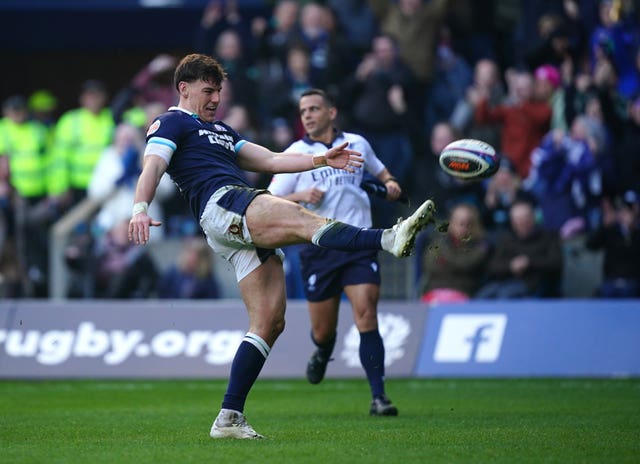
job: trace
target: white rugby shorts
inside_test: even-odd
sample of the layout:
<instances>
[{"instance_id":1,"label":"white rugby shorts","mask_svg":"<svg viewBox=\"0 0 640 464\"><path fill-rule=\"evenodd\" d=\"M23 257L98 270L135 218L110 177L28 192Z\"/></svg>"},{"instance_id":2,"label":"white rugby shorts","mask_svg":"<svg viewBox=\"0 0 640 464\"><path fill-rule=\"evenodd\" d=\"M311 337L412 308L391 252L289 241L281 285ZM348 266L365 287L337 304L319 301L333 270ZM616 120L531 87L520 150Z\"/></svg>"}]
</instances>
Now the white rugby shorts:
<instances>
[{"instance_id":1,"label":"white rugby shorts","mask_svg":"<svg viewBox=\"0 0 640 464\"><path fill-rule=\"evenodd\" d=\"M217 190L210 198L200 219L200 225L206 236L209 246L217 253L233 265L238 282L263 263L270 256L275 254L283 262L285 253L280 249L267 249L256 247L253 242L248 229L245 215L246 205L234 209L233 204L223 207L218 203L221 198L232 189L238 189L235 193L240 194L238 204L247 204L247 194L253 198L259 194L269 194L260 190L234 186L226 186Z\"/></svg>"}]
</instances>

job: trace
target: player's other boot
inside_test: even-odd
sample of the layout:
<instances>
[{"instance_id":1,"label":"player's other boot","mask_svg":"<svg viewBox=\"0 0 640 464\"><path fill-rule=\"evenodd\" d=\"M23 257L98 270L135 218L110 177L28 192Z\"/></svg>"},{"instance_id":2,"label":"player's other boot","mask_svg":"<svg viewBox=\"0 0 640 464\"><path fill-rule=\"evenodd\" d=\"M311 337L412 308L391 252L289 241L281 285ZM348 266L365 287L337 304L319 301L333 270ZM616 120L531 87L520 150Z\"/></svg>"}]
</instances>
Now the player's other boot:
<instances>
[{"instance_id":1,"label":"player's other boot","mask_svg":"<svg viewBox=\"0 0 640 464\"><path fill-rule=\"evenodd\" d=\"M320 350L316 350L312 355L307 365L306 375L308 380L311 384L317 384L321 382L324 378L327 367L328 362L331 360L330 356L325 357L320 354Z\"/></svg>"},{"instance_id":2,"label":"player's other boot","mask_svg":"<svg viewBox=\"0 0 640 464\"><path fill-rule=\"evenodd\" d=\"M261 439L265 437L256 432L247 422L243 414L237 411L226 409L222 409L215 420L211 428L210 435L213 438L255 439Z\"/></svg>"},{"instance_id":3,"label":"player's other boot","mask_svg":"<svg viewBox=\"0 0 640 464\"><path fill-rule=\"evenodd\" d=\"M384 395L373 398L370 409L370 416L398 416L398 409L394 406L389 398Z\"/></svg>"},{"instance_id":4,"label":"player's other boot","mask_svg":"<svg viewBox=\"0 0 640 464\"><path fill-rule=\"evenodd\" d=\"M413 251L417 234L428 224L434 222L434 215L436 210L434 202L429 199L424 202L412 215L405 219L400 221L389 230L395 233L393 240L393 245L387 250L396 257L408 257Z\"/></svg>"}]
</instances>

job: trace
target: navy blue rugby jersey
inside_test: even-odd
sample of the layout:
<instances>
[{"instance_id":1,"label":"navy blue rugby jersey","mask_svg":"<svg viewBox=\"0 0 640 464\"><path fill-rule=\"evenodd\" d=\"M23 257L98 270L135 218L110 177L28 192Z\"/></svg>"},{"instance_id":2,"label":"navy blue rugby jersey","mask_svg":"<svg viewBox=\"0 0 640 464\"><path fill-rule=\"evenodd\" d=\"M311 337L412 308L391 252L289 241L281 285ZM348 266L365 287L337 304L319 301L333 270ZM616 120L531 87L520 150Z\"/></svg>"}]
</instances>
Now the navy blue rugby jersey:
<instances>
[{"instance_id":1,"label":"navy blue rugby jersey","mask_svg":"<svg viewBox=\"0 0 640 464\"><path fill-rule=\"evenodd\" d=\"M199 220L209 199L215 191L224 186L230 185L249 186L245 173L237 164L237 152L246 141L231 127L219 121L209 122L202 121L197 115L177 107L172 107L153 121L147 133L147 144L144 155L152 154L161 156L168 164L167 172L185 197L194 216Z\"/></svg>"}]
</instances>

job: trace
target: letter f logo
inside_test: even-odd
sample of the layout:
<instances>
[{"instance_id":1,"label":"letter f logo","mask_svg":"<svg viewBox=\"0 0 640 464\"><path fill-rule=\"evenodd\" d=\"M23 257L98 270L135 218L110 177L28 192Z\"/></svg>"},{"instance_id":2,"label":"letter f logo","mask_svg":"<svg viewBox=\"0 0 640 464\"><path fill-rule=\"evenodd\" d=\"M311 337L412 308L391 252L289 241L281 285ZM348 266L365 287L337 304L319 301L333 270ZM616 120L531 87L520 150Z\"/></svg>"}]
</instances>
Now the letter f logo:
<instances>
[{"instance_id":1,"label":"letter f logo","mask_svg":"<svg viewBox=\"0 0 640 464\"><path fill-rule=\"evenodd\" d=\"M507 318L505 314L450 314L443 317L433 356L435 362L495 362L499 356Z\"/></svg>"}]
</instances>

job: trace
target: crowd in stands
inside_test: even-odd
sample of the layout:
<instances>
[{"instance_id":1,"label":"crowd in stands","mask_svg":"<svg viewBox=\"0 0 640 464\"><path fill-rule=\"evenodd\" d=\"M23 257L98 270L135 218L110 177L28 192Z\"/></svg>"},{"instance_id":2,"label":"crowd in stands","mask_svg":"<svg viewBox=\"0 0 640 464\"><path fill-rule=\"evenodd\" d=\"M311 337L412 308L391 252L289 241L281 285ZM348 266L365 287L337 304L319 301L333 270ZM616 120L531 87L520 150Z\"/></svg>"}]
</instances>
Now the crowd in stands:
<instances>
[{"instance_id":1,"label":"crowd in stands","mask_svg":"<svg viewBox=\"0 0 640 464\"><path fill-rule=\"evenodd\" d=\"M417 297L427 302L490 298L562 297L563 243L580 237L586 249L603 253L602 279L592 297L640 297L640 3L636 0L490 1L478 0L383 0L265 1L262 13L247 15L240 1L210 1L194 29L193 50L215 56L228 72L217 116L247 138L279 151L303 135L297 112L299 94L310 87L324 88L339 106L339 128L363 134L415 203L431 196L441 217L449 219L449 232L425 231L415 253L420 272ZM13 95L3 101L0 131L0 296L8 298L48 298L49 230L63 216L87 198L101 204L95 215L75 229L64 258L74 277L66 296L77 298L215 298L220 294L202 234L169 178L163 179L151 216L164 222L152 232L152 241L176 238L185 242L184 254L172 269L160 270L146 250L129 244L123 229L129 218L147 128L156 116L178 101L171 75L179 57L163 53L141 66L128 85L109 94L109 84L88 76L78 92L78 108L58 108L55 94L36 88L30 96ZM459 138L477 138L492 144L501 156L500 170L488 180L464 182L448 176L439 168L437 158L444 145ZM389 227L406 211L405 206L372 196L375 227ZM246 173L255 187L266 188L271 178Z\"/></svg>"}]
</instances>

